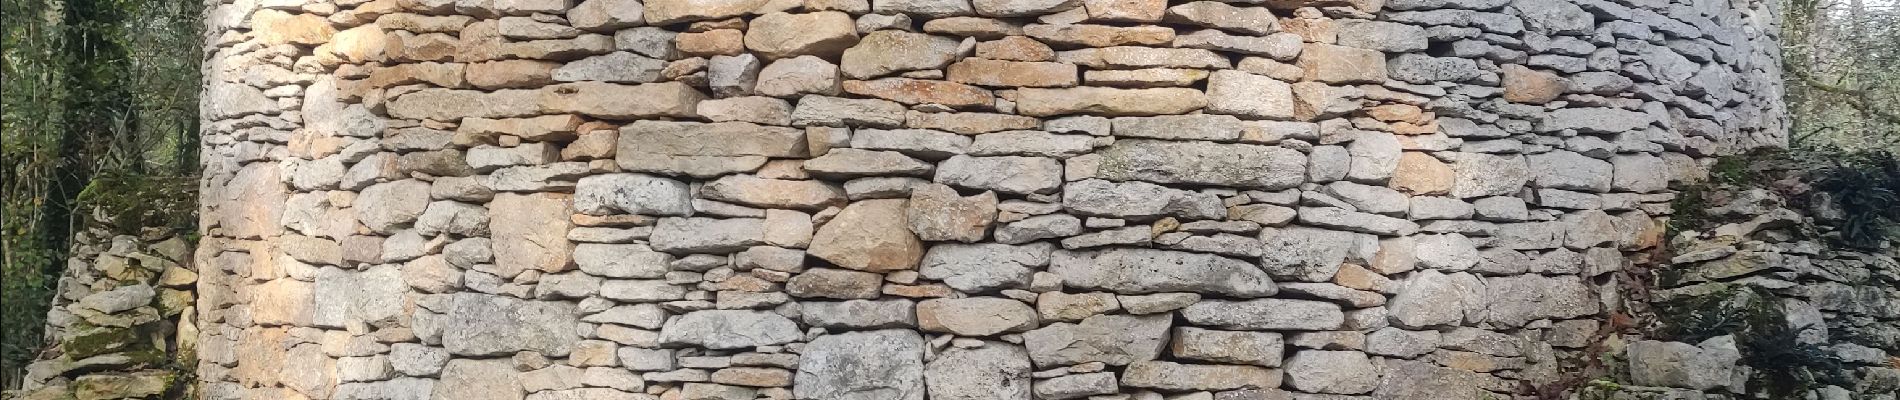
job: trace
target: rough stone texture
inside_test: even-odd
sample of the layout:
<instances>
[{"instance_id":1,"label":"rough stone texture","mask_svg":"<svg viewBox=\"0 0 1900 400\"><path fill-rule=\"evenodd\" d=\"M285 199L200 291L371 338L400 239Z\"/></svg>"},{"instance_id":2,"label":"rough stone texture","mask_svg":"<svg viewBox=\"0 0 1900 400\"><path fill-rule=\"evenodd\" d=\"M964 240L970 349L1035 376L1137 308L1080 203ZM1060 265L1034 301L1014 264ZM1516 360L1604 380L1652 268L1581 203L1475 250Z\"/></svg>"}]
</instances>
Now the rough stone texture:
<instances>
[{"instance_id":1,"label":"rough stone texture","mask_svg":"<svg viewBox=\"0 0 1900 400\"><path fill-rule=\"evenodd\" d=\"M1747 286L1765 287L1850 367L1842 386L1802 396L1845 398L1894 388L1895 374L1875 353L1895 354L1893 292L1865 282L1891 282L1891 254L1821 251L1787 227L1800 220L1767 206L1714 212L1750 220L1684 234L1664 230L1673 196L1716 156L1786 141L1771 3L1566 0L1200 1L1112 0L501 0L212 3L207 12L200 255L148 257L97 237L74 250L95 267L60 283L58 306L109 293L48 314L65 336L161 328L195 338L200 352L196 392L207 398L1014 399L1315 399L1528 398L1593 356L1596 329L1629 312L1626 272L1681 266L1681 282L1655 282L1654 299ZM1634 346L1624 352L1646 393L1756 388L1673 370L1671 359L1704 360L1709 372L1732 366L1718 344ZM135 350L107 346L88 356L69 345L26 374L29 387L104 388L107 382L142 382L117 366ZM1661 247L1677 237L1715 242L1706 253Z\"/></svg>"},{"instance_id":2,"label":"rough stone texture","mask_svg":"<svg viewBox=\"0 0 1900 400\"><path fill-rule=\"evenodd\" d=\"M925 341L916 332L902 330L881 330L866 332L852 332L816 337L807 346L798 363L798 376L792 393L801 398L852 399L866 400L877 399L922 400L926 394L923 357Z\"/></svg>"}]
</instances>

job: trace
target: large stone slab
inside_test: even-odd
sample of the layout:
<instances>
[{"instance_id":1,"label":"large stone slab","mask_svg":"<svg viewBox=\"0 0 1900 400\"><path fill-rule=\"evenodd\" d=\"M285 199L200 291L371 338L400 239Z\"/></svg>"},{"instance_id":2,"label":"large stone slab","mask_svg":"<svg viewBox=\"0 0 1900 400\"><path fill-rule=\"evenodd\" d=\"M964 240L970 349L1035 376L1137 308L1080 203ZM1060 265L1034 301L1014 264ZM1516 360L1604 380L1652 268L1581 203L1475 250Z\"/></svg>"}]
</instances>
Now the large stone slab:
<instances>
[{"instance_id":1,"label":"large stone slab","mask_svg":"<svg viewBox=\"0 0 1900 400\"><path fill-rule=\"evenodd\" d=\"M886 271L914 269L923 256L924 245L909 228L906 222L906 199L876 199L856 202L847 206L815 233L808 254L846 268L870 271Z\"/></svg>"},{"instance_id":2,"label":"large stone slab","mask_svg":"<svg viewBox=\"0 0 1900 400\"><path fill-rule=\"evenodd\" d=\"M1304 182L1306 175L1306 157L1297 151L1282 147L1227 143L1162 141L1161 140L1119 140L1099 153L1102 157L1096 176L1113 181L1142 181L1166 184L1188 184L1224 186L1271 190L1290 188Z\"/></svg>"},{"instance_id":3,"label":"large stone slab","mask_svg":"<svg viewBox=\"0 0 1900 400\"><path fill-rule=\"evenodd\" d=\"M509 355L521 351L536 351L548 356L558 357L565 356L580 339L574 328L578 322L574 303L555 301L531 301L502 296L474 293L451 294L442 329L442 344L450 353L461 356L494 356Z\"/></svg>"},{"instance_id":4,"label":"large stone slab","mask_svg":"<svg viewBox=\"0 0 1900 400\"><path fill-rule=\"evenodd\" d=\"M523 375L514 368L514 363L506 358L480 360L470 359L451 360L443 369L430 399L435 400L523 400L527 393L521 381Z\"/></svg>"},{"instance_id":5,"label":"large stone slab","mask_svg":"<svg viewBox=\"0 0 1900 400\"><path fill-rule=\"evenodd\" d=\"M571 196L566 194L552 193L518 194L503 193L497 195L488 208L496 268L509 278L522 271L535 270L546 272L558 272L570 269L573 244L566 238L571 225Z\"/></svg>"},{"instance_id":6,"label":"large stone slab","mask_svg":"<svg viewBox=\"0 0 1900 400\"><path fill-rule=\"evenodd\" d=\"M1112 116L1142 116L1183 114L1208 106L1207 96L1199 90L1187 88L1122 89L1094 87L1077 87L1073 88L1020 88L1017 94L1018 112L1024 115L1043 117L1076 114Z\"/></svg>"},{"instance_id":7,"label":"large stone slab","mask_svg":"<svg viewBox=\"0 0 1900 400\"><path fill-rule=\"evenodd\" d=\"M1030 360L1022 346L1001 342L985 342L983 346L973 348L953 347L945 350L925 366L925 381L929 398L939 400L1029 400L1031 395L1030 371L1032 372Z\"/></svg>"},{"instance_id":8,"label":"large stone slab","mask_svg":"<svg viewBox=\"0 0 1900 400\"><path fill-rule=\"evenodd\" d=\"M1145 182L1113 182L1096 179L1071 182L1064 187L1062 202L1064 208L1081 215L1134 219L1144 219L1168 216L1192 219L1218 219L1226 217L1227 211L1219 197L1211 194L1176 189Z\"/></svg>"},{"instance_id":9,"label":"large stone slab","mask_svg":"<svg viewBox=\"0 0 1900 400\"><path fill-rule=\"evenodd\" d=\"M662 344L692 346L714 349L748 349L753 347L784 344L802 339L802 333L795 322L779 314L767 311L739 310L708 310L691 312L668 321L661 330L660 337Z\"/></svg>"},{"instance_id":10,"label":"large stone slab","mask_svg":"<svg viewBox=\"0 0 1900 400\"><path fill-rule=\"evenodd\" d=\"M1131 248L1116 248L1107 250L1082 252L1058 251L1053 254L1049 271L1061 277L1067 286L1073 288L1112 291L1121 294L1140 294L1174 292L1193 292L1238 297L1262 297L1274 295L1278 291L1272 280L1253 263L1215 255L1163 250Z\"/></svg>"},{"instance_id":11,"label":"large stone slab","mask_svg":"<svg viewBox=\"0 0 1900 400\"><path fill-rule=\"evenodd\" d=\"M919 271L922 277L940 281L954 289L967 293L980 293L1003 289L1019 289L1027 287L1036 269L1048 264L1053 245L1045 241L1020 245L1013 245L986 243L980 244L940 244L931 247L925 254Z\"/></svg>"},{"instance_id":12,"label":"large stone slab","mask_svg":"<svg viewBox=\"0 0 1900 400\"><path fill-rule=\"evenodd\" d=\"M906 330L880 330L865 332L849 332L840 334L821 336L807 343L800 357L793 389L794 396L803 399L866 400L924 400L925 394L924 339L915 332Z\"/></svg>"},{"instance_id":13,"label":"large stone slab","mask_svg":"<svg viewBox=\"0 0 1900 400\"><path fill-rule=\"evenodd\" d=\"M345 328L352 322L371 323L383 323L395 319L404 312L404 296L410 288L404 282L400 268L395 265L382 265L361 271L348 271L337 268L321 268L316 275L313 320L314 325L333 328Z\"/></svg>"},{"instance_id":14,"label":"large stone slab","mask_svg":"<svg viewBox=\"0 0 1900 400\"><path fill-rule=\"evenodd\" d=\"M1111 365L1127 365L1135 362L1157 359L1166 343L1168 330L1172 320L1172 314L1163 313L1141 316L1117 315L1098 315L1087 318L1080 323L1055 323L1023 334L1024 344L1036 366L1042 369L1093 362L1101 362Z\"/></svg>"},{"instance_id":15,"label":"large stone slab","mask_svg":"<svg viewBox=\"0 0 1900 400\"><path fill-rule=\"evenodd\" d=\"M665 175L682 175L705 178L732 173L752 171L763 165L768 157L805 158L809 154L803 129L762 126L745 122L700 123L694 122L641 120L620 128L615 160L621 167L631 171L655 173Z\"/></svg>"},{"instance_id":16,"label":"large stone slab","mask_svg":"<svg viewBox=\"0 0 1900 400\"><path fill-rule=\"evenodd\" d=\"M1205 300L1183 309L1180 313L1186 321L1194 325L1243 330L1337 330L1344 321L1344 314L1339 306L1328 302L1285 299L1257 299L1248 301Z\"/></svg>"}]
</instances>

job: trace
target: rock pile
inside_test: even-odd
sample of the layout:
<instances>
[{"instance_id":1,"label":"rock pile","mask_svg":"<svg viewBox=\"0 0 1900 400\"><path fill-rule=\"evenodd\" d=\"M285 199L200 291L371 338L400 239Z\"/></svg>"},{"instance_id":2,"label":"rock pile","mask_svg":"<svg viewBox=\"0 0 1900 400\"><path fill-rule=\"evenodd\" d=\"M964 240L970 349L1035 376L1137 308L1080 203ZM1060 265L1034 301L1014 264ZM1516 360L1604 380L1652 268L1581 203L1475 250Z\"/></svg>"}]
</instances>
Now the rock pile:
<instances>
[{"instance_id":1,"label":"rock pile","mask_svg":"<svg viewBox=\"0 0 1900 400\"><path fill-rule=\"evenodd\" d=\"M1660 241L1672 183L1694 176L1703 156L1783 141L1772 13L1763 2L1608 0L1174 1L1160 0L342 0L234 2L212 8L205 103L207 266L201 291L201 385L206 398L449 399L1066 399L1503 398L1560 378L1560 360L1578 357L1606 311L1608 275Z\"/></svg>"},{"instance_id":2,"label":"rock pile","mask_svg":"<svg viewBox=\"0 0 1900 400\"><path fill-rule=\"evenodd\" d=\"M192 359L197 331L193 304L198 276L187 239L166 230L151 229L138 235L115 234L109 229L93 227L76 234L71 253L55 289L52 309L48 310L45 337L48 349L27 368L17 399L101 399L150 398L176 392L186 383L172 366Z\"/></svg>"},{"instance_id":3,"label":"rock pile","mask_svg":"<svg viewBox=\"0 0 1900 400\"><path fill-rule=\"evenodd\" d=\"M1685 231L1670 240L1673 254L1658 270L1660 287L1649 294L1655 304L1709 304L1698 309L1659 310L1658 318L1697 321L1709 319L1689 313L1720 313L1737 316L1760 315L1780 318L1771 322L1791 336L1763 338L1751 348L1734 335L1723 335L1691 344L1636 337L1611 348L1624 354L1629 374L1622 396L1652 395L1667 398L1695 398L1768 393L1778 383L1766 381L1760 363L1740 362L1750 352L1776 351L1799 355L1809 347L1839 366L1819 370L1806 397L1817 399L1893 399L1900 390L1900 289L1900 265L1891 240L1869 248L1846 247L1826 237L1837 234L1845 216L1822 196L1801 208L1788 198L1762 188L1725 187L1708 196L1723 199L1704 211L1711 219L1733 221L1701 231ZM1784 355L1765 367L1780 369L1801 368L1804 361ZM1684 321L1663 321L1667 324L1682 325Z\"/></svg>"}]
</instances>

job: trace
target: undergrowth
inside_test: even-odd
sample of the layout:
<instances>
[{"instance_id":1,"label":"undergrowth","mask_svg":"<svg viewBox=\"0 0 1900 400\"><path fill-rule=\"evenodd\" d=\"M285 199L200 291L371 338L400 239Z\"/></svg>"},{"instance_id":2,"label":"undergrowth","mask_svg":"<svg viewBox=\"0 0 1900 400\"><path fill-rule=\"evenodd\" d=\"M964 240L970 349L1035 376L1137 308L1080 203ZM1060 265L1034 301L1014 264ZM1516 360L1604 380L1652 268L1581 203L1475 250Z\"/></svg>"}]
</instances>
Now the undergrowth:
<instances>
[{"instance_id":1,"label":"undergrowth","mask_svg":"<svg viewBox=\"0 0 1900 400\"><path fill-rule=\"evenodd\" d=\"M1665 302L1658 305L1657 313L1664 325L1655 333L1660 339L1693 343L1725 335L1733 335L1742 356L1741 362L1754 370L1755 375L1751 381L1762 392L1781 398L1792 398L1814 387L1839 380L1836 374L1843 370L1839 360L1819 344L1801 342L1800 336L1805 327L1789 327L1784 310L1774 295L1756 287L1737 287L1706 295Z\"/></svg>"}]
</instances>

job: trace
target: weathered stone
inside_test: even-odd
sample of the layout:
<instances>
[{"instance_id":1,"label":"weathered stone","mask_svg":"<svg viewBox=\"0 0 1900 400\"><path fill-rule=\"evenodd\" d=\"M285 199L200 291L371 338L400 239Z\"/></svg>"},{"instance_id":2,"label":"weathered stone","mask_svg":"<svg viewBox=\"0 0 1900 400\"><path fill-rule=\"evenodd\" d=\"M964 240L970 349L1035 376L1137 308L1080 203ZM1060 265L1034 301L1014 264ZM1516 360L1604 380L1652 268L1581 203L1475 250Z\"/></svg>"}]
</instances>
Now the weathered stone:
<instances>
[{"instance_id":1,"label":"weathered stone","mask_svg":"<svg viewBox=\"0 0 1900 400\"><path fill-rule=\"evenodd\" d=\"M621 127L615 161L622 167L632 171L700 177L710 177L736 172L748 172L764 164L766 157L805 157L808 153L803 131L791 128L766 127L740 122L707 123L643 120Z\"/></svg>"},{"instance_id":2,"label":"weathered stone","mask_svg":"<svg viewBox=\"0 0 1900 400\"><path fill-rule=\"evenodd\" d=\"M1567 91L1567 82L1561 77L1555 74L1535 70L1516 64L1508 64L1500 67L1504 89L1503 98L1508 101L1532 104L1542 104L1550 102Z\"/></svg>"},{"instance_id":3,"label":"weathered stone","mask_svg":"<svg viewBox=\"0 0 1900 400\"><path fill-rule=\"evenodd\" d=\"M1164 361L1143 361L1130 364L1123 373L1122 384L1126 386L1170 391L1225 390L1252 388L1275 388L1281 385L1281 374L1276 370L1252 366L1183 364Z\"/></svg>"},{"instance_id":4,"label":"weathered stone","mask_svg":"<svg viewBox=\"0 0 1900 400\"><path fill-rule=\"evenodd\" d=\"M923 255L923 245L907 226L905 218L907 199L880 199L855 202L847 206L833 220L818 228L808 254L846 268L871 271L907 270L915 268Z\"/></svg>"},{"instance_id":5,"label":"weathered stone","mask_svg":"<svg viewBox=\"0 0 1900 400\"><path fill-rule=\"evenodd\" d=\"M638 83L656 82L661 79L661 71L665 66L666 62L628 52L617 52L573 61L553 70L550 75L552 79L563 82L586 81L596 81Z\"/></svg>"},{"instance_id":6,"label":"weathered stone","mask_svg":"<svg viewBox=\"0 0 1900 400\"><path fill-rule=\"evenodd\" d=\"M845 76L855 79L868 79L903 71L938 69L947 66L959 56L959 41L939 36L891 30L871 32L856 44L843 52L839 68Z\"/></svg>"},{"instance_id":7,"label":"weathered stone","mask_svg":"<svg viewBox=\"0 0 1900 400\"><path fill-rule=\"evenodd\" d=\"M1316 44L1305 47L1295 64L1305 71L1305 79L1332 84L1375 83L1384 81L1387 77L1387 69L1385 56L1377 51L1325 44Z\"/></svg>"},{"instance_id":8,"label":"weathered stone","mask_svg":"<svg viewBox=\"0 0 1900 400\"><path fill-rule=\"evenodd\" d=\"M901 13L930 18L936 18L974 15L974 10L969 0L878 0L872 2L871 11L882 14L888 14Z\"/></svg>"},{"instance_id":9,"label":"weathered stone","mask_svg":"<svg viewBox=\"0 0 1900 400\"><path fill-rule=\"evenodd\" d=\"M767 0L648 0L644 2L646 7L645 18L648 24L655 26L684 22L724 19L754 13L767 4Z\"/></svg>"},{"instance_id":10,"label":"weathered stone","mask_svg":"<svg viewBox=\"0 0 1900 400\"><path fill-rule=\"evenodd\" d=\"M399 316L403 311L403 295L409 290L402 277L401 267L393 265L382 265L362 271L347 271L335 268L324 268L317 271L313 294L314 304L311 325L327 327L344 327L356 323L380 322Z\"/></svg>"},{"instance_id":11,"label":"weathered stone","mask_svg":"<svg viewBox=\"0 0 1900 400\"><path fill-rule=\"evenodd\" d=\"M799 360L793 394L799 398L853 400L921 400L925 398L924 339L914 332L906 330L881 330L866 332L852 332L818 337L806 345Z\"/></svg>"},{"instance_id":12,"label":"weathered stone","mask_svg":"<svg viewBox=\"0 0 1900 400\"><path fill-rule=\"evenodd\" d=\"M391 232L409 225L422 215L428 204L428 183L417 180L403 180L374 185L365 189L354 203L357 217L364 225L377 232Z\"/></svg>"},{"instance_id":13,"label":"weathered stone","mask_svg":"<svg viewBox=\"0 0 1900 400\"><path fill-rule=\"evenodd\" d=\"M1054 25L1032 24L1024 27L1023 32L1030 37L1060 48L1160 45L1166 45L1175 39L1175 33L1172 28L1157 26L1137 26L1127 27L1087 24Z\"/></svg>"},{"instance_id":14,"label":"weathered stone","mask_svg":"<svg viewBox=\"0 0 1900 400\"><path fill-rule=\"evenodd\" d=\"M1165 19L1170 21L1186 23L1205 27L1221 29L1243 34L1260 35L1272 34L1280 30L1277 18L1266 7L1237 7L1225 3L1210 1L1197 1L1169 7Z\"/></svg>"},{"instance_id":15,"label":"weathered stone","mask_svg":"<svg viewBox=\"0 0 1900 400\"><path fill-rule=\"evenodd\" d=\"M573 244L567 239L573 202L569 195L548 193L534 194L499 194L489 206L489 216L497 267L502 271L518 272L529 270L538 270L546 272L560 272L570 268Z\"/></svg>"},{"instance_id":16,"label":"weathered stone","mask_svg":"<svg viewBox=\"0 0 1900 400\"><path fill-rule=\"evenodd\" d=\"M1016 194L1047 193L1057 190L1062 182L1062 164L1055 159L1035 157L1003 156L997 157L972 157L959 155L940 163L933 179L937 183L966 188Z\"/></svg>"},{"instance_id":17,"label":"weathered stone","mask_svg":"<svg viewBox=\"0 0 1900 400\"><path fill-rule=\"evenodd\" d=\"M1528 164L1522 155L1496 155L1476 153L1450 153L1449 161L1455 174L1452 188L1449 194L1457 198L1467 198L1516 194L1531 178Z\"/></svg>"},{"instance_id":18,"label":"weathered stone","mask_svg":"<svg viewBox=\"0 0 1900 400\"><path fill-rule=\"evenodd\" d=\"M1344 322L1344 315L1339 306L1328 302L1282 299L1257 299L1244 301L1204 300L1181 310L1182 317L1190 324L1240 330L1337 330Z\"/></svg>"},{"instance_id":19,"label":"weathered stone","mask_svg":"<svg viewBox=\"0 0 1900 400\"><path fill-rule=\"evenodd\" d=\"M1182 114L1205 107L1209 103L1206 95L1196 89L1180 88L1122 89L1089 87L1055 89L1027 88L1018 91L1018 111L1022 114L1037 117L1076 114L1115 116L1136 116Z\"/></svg>"},{"instance_id":20,"label":"weathered stone","mask_svg":"<svg viewBox=\"0 0 1900 400\"><path fill-rule=\"evenodd\" d=\"M1286 373L1288 382L1293 388L1306 392L1342 394L1361 394L1373 391L1379 383L1379 374L1365 353L1356 351L1337 351L1305 350L1297 353L1287 360Z\"/></svg>"},{"instance_id":21,"label":"weathered stone","mask_svg":"<svg viewBox=\"0 0 1900 400\"><path fill-rule=\"evenodd\" d=\"M1134 180L1168 184L1194 184L1227 186L1271 190L1290 188L1305 180L1305 156L1288 148L1253 145L1145 140L1119 140L1100 153L1103 157L1096 176L1113 181Z\"/></svg>"},{"instance_id":22,"label":"weathered stone","mask_svg":"<svg viewBox=\"0 0 1900 400\"><path fill-rule=\"evenodd\" d=\"M701 101L696 111L709 120L716 122L738 121L756 123L766 125L789 125L791 121L792 105L784 100L775 98L759 96L746 96Z\"/></svg>"},{"instance_id":23,"label":"weathered stone","mask_svg":"<svg viewBox=\"0 0 1900 400\"><path fill-rule=\"evenodd\" d=\"M826 268L814 268L794 276L785 283L785 292L791 296L803 298L859 299L873 299L877 297L883 280L881 275L865 272Z\"/></svg>"},{"instance_id":24,"label":"weathered stone","mask_svg":"<svg viewBox=\"0 0 1900 400\"><path fill-rule=\"evenodd\" d=\"M910 206L906 208L906 219L911 230L919 239L929 241L959 241L969 243L980 241L987 235L989 226L995 221L997 198L993 192L986 192L982 195L962 197L953 189L945 185L937 184L911 190Z\"/></svg>"},{"instance_id":25,"label":"weathered stone","mask_svg":"<svg viewBox=\"0 0 1900 400\"><path fill-rule=\"evenodd\" d=\"M1281 334L1268 332L1222 331L1183 326L1174 328L1169 354L1181 359L1236 364L1246 364L1267 367L1280 367L1284 348L1284 342Z\"/></svg>"},{"instance_id":26,"label":"weathered stone","mask_svg":"<svg viewBox=\"0 0 1900 400\"><path fill-rule=\"evenodd\" d=\"M914 303L910 300L894 299L892 300L851 300L839 302L800 302L803 322L814 327L833 329L837 328L852 329L913 328L917 326Z\"/></svg>"},{"instance_id":27,"label":"weathered stone","mask_svg":"<svg viewBox=\"0 0 1900 400\"><path fill-rule=\"evenodd\" d=\"M977 58L968 58L949 65L946 70L946 79L950 81L982 86L1003 87L1062 87L1075 86L1078 81L1078 70L1075 65L1063 63L996 60Z\"/></svg>"},{"instance_id":28,"label":"weathered stone","mask_svg":"<svg viewBox=\"0 0 1900 400\"><path fill-rule=\"evenodd\" d=\"M1633 383L1641 385L1689 388L1701 390L1711 390L1730 386L1740 357L1732 336L1720 336L1702 342L1700 346L1677 342L1639 341L1630 344L1626 352Z\"/></svg>"},{"instance_id":29,"label":"weathered stone","mask_svg":"<svg viewBox=\"0 0 1900 400\"><path fill-rule=\"evenodd\" d=\"M559 301L530 301L501 296L473 293L450 294L441 338L442 344L449 353L462 356L487 356L511 354L520 351L529 350L552 356L565 356L580 339L573 328L577 322L573 304ZM444 373L445 377L455 368L456 362L451 362Z\"/></svg>"},{"instance_id":30,"label":"weathered stone","mask_svg":"<svg viewBox=\"0 0 1900 400\"><path fill-rule=\"evenodd\" d=\"M788 343L801 339L802 335L796 323L778 314L766 311L734 310L707 310L690 312L667 322L660 332L660 341L665 344L695 346L713 349L745 349L757 346L767 346Z\"/></svg>"},{"instance_id":31,"label":"weathered stone","mask_svg":"<svg viewBox=\"0 0 1900 400\"><path fill-rule=\"evenodd\" d=\"M691 198L685 183L671 179L641 174L608 174L584 177L578 180L574 200L575 211L592 215L602 215L620 212L643 215L688 216L692 215Z\"/></svg>"},{"instance_id":32,"label":"weathered stone","mask_svg":"<svg viewBox=\"0 0 1900 400\"><path fill-rule=\"evenodd\" d=\"M1138 294L1168 292L1195 292L1240 297L1257 297L1270 296L1276 292L1275 286L1266 274L1250 263L1216 255L1145 249L1118 248L1105 250L1080 252L1057 251L1052 258L1049 271L1062 277L1065 284L1074 288L1106 290L1124 294ZM1167 267L1156 268L1159 264Z\"/></svg>"},{"instance_id":33,"label":"weathered stone","mask_svg":"<svg viewBox=\"0 0 1900 400\"><path fill-rule=\"evenodd\" d=\"M785 97L807 94L836 95L841 90L838 78L838 67L816 56L798 56L774 61L766 66L759 72L754 88L755 93L768 96Z\"/></svg>"},{"instance_id":34,"label":"weathered stone","mask_svg":"<svg viewBox=\"0 0 1900 400\"><path fill-rule=\"evenodd\" d=\"M1596 293L1576 276L1521 275L1517 276L1492 278L1485 281L1486 299L1489 303L1489 322L1503 326L1519 326L1534 320L1550 318L1559 319L1596 314L1600 309Z\"/></svg>"},{"instance_id":35,"label":"weathered stone","mask_svg":"<svg viewBox=\"0 0 1900 400\"><path fill-rule=\"evenodd\" d=\"M811 211L845 204L845 194L843 188L820 181L768 179L750 175L731 175L713 181L704 185L699 192L701 198L735 203L759 207L797 209Z\"/></svg>"},{"instance_id":36,"label":"weathered stone","mask_svg":"<svg viewBox=\"0 0 1900 400\"><path fill-rule=\"evenodd\" d=\"M1090 317L1078 324L1055 323L1022 334L1029 355L1039 369L1095 362L1118 366L1158 358L1165 343L1171 319L1170 314L1154 314L1146 316L1102 315Z\"/></svg>"},{"instance_id":37,"label":"weathered stone","mask_svg":"<svg viewBox=\"0 0 1900 400\"><path fill-rule=\"evenodd\" d=\"M1217 219L1225 217L1227 213L1219 198L1213 195L1169 188L1144 182L1112 182L1094 179L1072 182L1065 187L1062 203L1064 208L1081 215L1142 219L1169 216L1193 219Z\"/></svg>"},{"instance_id":38,"label":"weathered stone","mask_svg":"<svg viewBox=\"0 0 1900 400\"><path fill-rule=\"evenodd\" d=\"M955 289L968 293L981 293L1004 289L1026 288L1035 269L1048 264L1053 245L1043 242L1016 246L997 244L943 244L932 246L924 256L919 271L924 278L938 280Z\"/></svg>"},{"instance_id":39,"label":"weathered stone","mask_svg":"<svg viewBox=\"0 0 1900 400\"><path fill-rule=\"evenodd\" d=\"M1401 289L1388 305L1392 322L1400 327L1418 329L1449 325L1459 325L1466 321L1478 321L1484 318L1482 311L1486 303L1484 284L1475 277L1466 273L1445 274L1434 270L1418 271L1402 283Z\"/></svg>"},{"instance_id":40,"label":"weathered stone","mask_svg":"<svg viewBox=\"0 0 1900 400\"><path fill-rule=\"evenodd\" d=\"M1098 372L1094 373L1067 375L1037 381L1032 388L1036 399L1063 400L1087 397L1095 395L1111 395L1117 393L1117 384L1115 374L1111 372Z\"/></svg>"},{"instance_id":41,"label":"weathered stone","mask_svg":"<svg viewBox=\"0 0 1900 400\"><path fill-rule=\"evenodd\" d=\"M815 175L843 177L900 175L911 176L928 176L934 169L930 163L892 151L873 151L854 149L835 149L822 156L808 160L802 165L805 170Z\"/></svg>"},{"instance_id":42,"label":"weathered stone","mask_svg":"<svg viewBox=\"0 0 1900 400\"><path fill-rule=\"evenodd\" d=\"M745 38L746 48L768 59L778 59L809 55L827 58L839 56L858 41L858 36L850 15L843 12L821 11L803 14L771 13L752 19L749 23Z\"/></svg>"},{"instance_id":43,"label":"weathered stone","mask_svg":"<svg viewBox=\"0 0 1900 400\"><path fill-rule=\"evenodd\" d=\"M944 400L1024 400L1030 398L1031 385L1029 377L1032 371L1028 355L1021 346L998 342L984 342L983 346L974 348L952 347L939 354L925 366L924 375L929 398Z\"/></svg>"},{"instance_id":44,"label":"weathered stone","mask_svg":"<svg viewBox=\"0 0 1900 400\"><path fill-rule=\"evenodd\" d=\"M1423 195L1446 194L1452 189L1455 173L1449 165L1424 152L1403 152L1388 182L1389 187L1413 195Z\"/></svg>"},{"instance_id":45,"label":"weathered stone","mask_svg":"<svg viewBox=\"0 0 1900 400\"><path fill-rule=\"evenodd\" d=\"M879 99L851 99L835 97L810 95L800 98L793 112L793 125L798 126L815 126L883 128L894 128L903 125L905 107L898 103Z\"/></svg>"},{"instance_id":46,"label":"weathered stone","mask_svg":"<svg viewBox=\"0 0 1900 400\"><path fill-rule=\"evenodd\" d=\"M843 92L885 99L905 104L935 104L955 108L988 108L996 102L989 91L972 86L951 82L902 78L885 78L875 80L863 81L853 80L844 82L842 86Z\"/></svg>"},{"instance_id":47,"label":"weathered stone","mask_svg":"<svg viewBox=\"0 0 1900 400\"><path fill-rule=\"evenodd\" d=\"M1207 29L1175 36L1173 47L1211 50L1263 56L1276 60L1286 61L1295 59L1303 49L1302 39L1299 35L1288 33L1279 33L1263 36L1254 36L1232 35L1213 29ZM1304 72L1296 68L1280 64L1280 66L1287 68L1291 75L1266 74L1277 79L1289 78L1296 79ZM1240 70L1252 73L1264 73L1249 67L1250 62L1243 60L1239 66Z\"/></svg>"},{"instance_id":48,"label":"weathered stone","mask_svg":"<svg viewBox=\"0 0 1900 400\"><path fill-rule=\"evenodd\" d=\"M719 219L694 217L696 218L664 218L659 221L650 237L650 244L653 249L670 253L730 253L744 250L750 247L764 244L764 238L766 229L764 220L759 218L739 218Z\"/></svg>"},{"instance_id":49,"label":"weathered stone","mask_svg":"<svg viewBox=\"0 0 1900 400\"><path fill-rule=\"evenodd\" d=\"M585 0L567 11L568 23L579 29L603 31L639 26L645 23L644 14L645 8L639 1L625 0Z\"/></svg>"},{"instance_id":50,"label":"weathered stone","mask_svg":"<svg viewBox=\"0 0 1900 400\"><path fill-rule=\"evenodd\" d=\"M1294 106L1292 90L1289 84L1269 77L1230 70L1220 70L1212 73L1208 80L1207 96L1209 100L1206 112L1214 114L1224 114L1235 115L1251 119L1290 119L1294 117ZM1201 2L1193 4L1220 4L1209 2Z\"/></svg>"},{"instance_id":51,"label":"weathered stone","mask_svg":"<svg viewBox=\"0 0 1900 400\"><path fill-rule=\"evenodd\" d=\"M1033 329L1040 324L1036 311L1021 302L1006 298L974 297L957 299L932 299L919 302L917 306L917 320L920 329L929 332L943 332L961 336L981 337L1010 332L1020 332Z\"/></svg>"}]
</instances>

